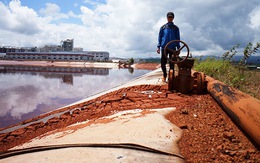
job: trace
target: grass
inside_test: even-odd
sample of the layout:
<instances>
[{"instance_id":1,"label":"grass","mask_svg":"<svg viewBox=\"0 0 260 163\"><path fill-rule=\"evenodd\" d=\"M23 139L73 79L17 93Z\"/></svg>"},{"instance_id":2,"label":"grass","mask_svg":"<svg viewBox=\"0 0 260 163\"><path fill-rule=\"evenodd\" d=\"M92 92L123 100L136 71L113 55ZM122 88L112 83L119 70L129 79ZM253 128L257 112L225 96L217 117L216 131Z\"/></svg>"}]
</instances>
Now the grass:
<instances>
[{"instance_id":1,"label":"grass","mask_svg":"<svg viewBox=\"0 0 260 163\"><path fill-rule=\"evenodd\" d=\"M231 60L221 60L210 57L202 61L198 60L197 59L194 66L194 70L203 72L209 76L210 76L227 84L228 85L238 89L258 99L260 99L260 71L254 70L248 70L244 67L246 66L236 65L229 61Z\"/></svg>"}]
</instances>

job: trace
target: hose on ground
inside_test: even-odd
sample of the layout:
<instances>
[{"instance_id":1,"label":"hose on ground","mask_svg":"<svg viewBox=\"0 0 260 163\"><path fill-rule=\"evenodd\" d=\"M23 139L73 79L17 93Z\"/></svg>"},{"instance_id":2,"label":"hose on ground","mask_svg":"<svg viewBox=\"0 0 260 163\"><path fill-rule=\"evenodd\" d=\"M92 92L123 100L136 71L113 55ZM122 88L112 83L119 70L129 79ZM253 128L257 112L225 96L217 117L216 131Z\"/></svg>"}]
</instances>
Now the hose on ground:
<instances>
[{"instance_id":1,"label":"hose on ground","mask_svg":"<svg viewBox=\"0 0 260 163\"><path fill-rule=\"evenodd\" d=\"M31 153L44 151L51 150L67 148L89 147L110 148L122 148L136 150L144 151L158 154L172 156L184 159L184 157L183 156L179 154L171 153L159 150L141 145L132 143L119 143L111 144L113 143L103 144L104 143L98 144L94 143L96 144L87 143L89 144L66 144L56 145L40 146L27 148L14 150L10 150L5 152L1 152L0 155L0 159L2 159L18 155Z\"/></svg>"}]
</instances>

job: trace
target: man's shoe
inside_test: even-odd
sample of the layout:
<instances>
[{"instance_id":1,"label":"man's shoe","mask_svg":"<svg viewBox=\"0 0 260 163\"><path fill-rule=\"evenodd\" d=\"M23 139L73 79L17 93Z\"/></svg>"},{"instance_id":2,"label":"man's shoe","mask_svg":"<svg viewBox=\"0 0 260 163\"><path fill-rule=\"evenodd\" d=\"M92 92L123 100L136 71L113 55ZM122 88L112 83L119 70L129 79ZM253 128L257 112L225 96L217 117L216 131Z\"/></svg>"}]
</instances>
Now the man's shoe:
<instances>
[{"instance_id":1,"label":"man's shoe","mask_svg":"<svg viewBox=\"0 0 260 163\"><path fill-rule=\"evenodd\" d=\"M164 76L162 79L162 82L166 82L166 78Z\"/></svg>"}]
</instances>

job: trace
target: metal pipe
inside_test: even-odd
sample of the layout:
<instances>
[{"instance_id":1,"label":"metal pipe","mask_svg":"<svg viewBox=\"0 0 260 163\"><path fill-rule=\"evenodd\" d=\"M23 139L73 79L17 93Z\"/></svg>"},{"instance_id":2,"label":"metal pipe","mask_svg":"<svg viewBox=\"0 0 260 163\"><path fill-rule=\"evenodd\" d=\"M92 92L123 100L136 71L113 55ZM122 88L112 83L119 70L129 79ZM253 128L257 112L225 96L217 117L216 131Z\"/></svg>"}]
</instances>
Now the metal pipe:
<instances>
[{"instance_id":1,"label":"metal pipe","mask_svg":"<svg viewBox=\"0 0 260 163\"><path fill-rule=\"evenodd\" d=\"M206 75L207 89L209 93L222 108L231 118L234 121L255 141L259 146L260 144L260 100L257 99L232 87L228 86L225 84Z\"/></svg>"}]
</instances>

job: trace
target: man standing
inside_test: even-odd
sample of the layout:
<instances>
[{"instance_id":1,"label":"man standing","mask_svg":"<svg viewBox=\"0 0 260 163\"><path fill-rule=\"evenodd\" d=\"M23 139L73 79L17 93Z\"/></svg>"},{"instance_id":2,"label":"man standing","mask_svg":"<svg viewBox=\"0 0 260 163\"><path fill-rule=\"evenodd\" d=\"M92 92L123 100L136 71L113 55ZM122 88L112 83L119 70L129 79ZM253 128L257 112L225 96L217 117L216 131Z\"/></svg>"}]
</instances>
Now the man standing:
<instances>
[{"instance_id":1,"label":"man standing","mask_svg":"<svg viewBox=\"0 0 260 163\"><path fill-rule=\"evenodd\" d=\"M164 53L164 48L168 42L172 41L173 40L180 40L180 36L179 29L173 22L174 17L174 13L172 12L168 12L166 16L167 16L167 20L168 22L161 27L159 32L157 49L157 53L160 54L160 48L161 50L161 68L163 72L163 76L162 81L165 82L166 80L167 75L166 68L167 59L166 56L167 56L169 55L169 57L171 60L172 52L166 50L166 55L165 57ZM175 49L180 47L179 42L175 42L177 43L172 43L169 48L171 49ZM174 64L170 62L170 69L173 69L174 71Z\"/></svg>"}]
</instances>

